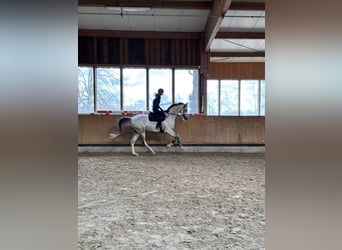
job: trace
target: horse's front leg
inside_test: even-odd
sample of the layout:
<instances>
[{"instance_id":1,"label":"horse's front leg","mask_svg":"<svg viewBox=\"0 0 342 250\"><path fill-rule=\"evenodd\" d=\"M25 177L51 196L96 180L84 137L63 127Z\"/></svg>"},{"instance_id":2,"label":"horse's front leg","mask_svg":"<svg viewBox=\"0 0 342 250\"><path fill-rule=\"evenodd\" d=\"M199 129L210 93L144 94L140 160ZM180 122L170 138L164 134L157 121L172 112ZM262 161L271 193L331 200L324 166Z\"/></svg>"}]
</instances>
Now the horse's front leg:
<instances>
[{"instance_id":1,"label":"horse's front leg","mask_svg":"<svg viewBox=\"0 0 342 250\"><path fill-rule=\"evenodd\" d=\"M184 149L179 137L173 130L166 130L168 131L164 131L166 132L172 136L173 138L173 139L168 145L167 143L167 147L171 147L177 144L178 144L181 150L183 150Z\"/></svg>"},{"instance_id":2,"label":"horse's front leg","mask_svg":"<svg viewBox=\"0 0 342 250\"><path fill-rule=\"evenodd\" d=\"M174 146L176 144L177 142L181 150L185 149L184 148L178 135L177 134L172 142L176 141L175 142Z\"/></svg>"}]
</instances>

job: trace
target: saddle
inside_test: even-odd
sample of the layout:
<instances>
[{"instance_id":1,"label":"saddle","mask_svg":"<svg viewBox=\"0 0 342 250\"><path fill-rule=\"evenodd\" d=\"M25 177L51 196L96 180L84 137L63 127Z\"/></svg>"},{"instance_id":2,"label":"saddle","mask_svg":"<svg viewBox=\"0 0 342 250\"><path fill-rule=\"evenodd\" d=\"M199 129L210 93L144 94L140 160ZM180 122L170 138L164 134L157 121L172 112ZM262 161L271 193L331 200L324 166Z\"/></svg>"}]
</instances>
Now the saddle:
<instances>
[{"instance_id":1,"label":"saddle","mask_svg":"<svg viewBox=\"0 0 342 250\"><path fill-rule=\"evenodd\" d=\"M164 113L157 114L152 112L149 112L148 117L149 120L152 121L156 121L156 122L160 121L164 121L166 116L165 115Z\"/></svg>"}]
</instances>

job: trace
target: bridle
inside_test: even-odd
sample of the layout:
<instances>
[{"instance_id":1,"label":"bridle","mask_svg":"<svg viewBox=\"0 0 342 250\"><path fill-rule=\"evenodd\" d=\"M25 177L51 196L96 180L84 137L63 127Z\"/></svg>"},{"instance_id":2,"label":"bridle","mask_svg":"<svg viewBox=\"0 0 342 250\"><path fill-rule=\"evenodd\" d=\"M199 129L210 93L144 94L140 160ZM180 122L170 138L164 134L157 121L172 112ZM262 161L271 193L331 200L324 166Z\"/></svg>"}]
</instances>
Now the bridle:
<instances>
[{"instance_id":1,"label":"bridle","mask_svg":"<svg viewBox=\"0 0 342 250\"><path fill-rule=\"evenodd\" d=\"M188 105L184 104L183 103L183 108L180 110L183 112L173 113L167 112L167 114L171 114L173 115L180 116L184 119L182 120L187 120L188 118L186 117L187 113L187 108L186 106Z\"/></svg>"}]
</instances>

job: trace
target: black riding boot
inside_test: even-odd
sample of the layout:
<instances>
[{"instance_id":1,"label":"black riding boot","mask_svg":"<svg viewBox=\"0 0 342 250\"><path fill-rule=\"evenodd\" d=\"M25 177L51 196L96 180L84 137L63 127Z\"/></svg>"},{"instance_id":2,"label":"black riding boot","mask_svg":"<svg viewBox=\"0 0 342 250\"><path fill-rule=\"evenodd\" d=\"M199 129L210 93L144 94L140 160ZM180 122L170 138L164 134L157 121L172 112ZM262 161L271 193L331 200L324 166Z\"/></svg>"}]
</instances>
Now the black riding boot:
<instances>
[{"instance_id":1,"label":"black riding boot","mask_svg":"<svg viewBox=\"0 0 342 250\"><path fill-rule=\"evenodd\" d=\"M159 127L161 134L163 132L162 128L161 121L158 121L156 126L157 130Z\"/></svg>"}]
</instances>

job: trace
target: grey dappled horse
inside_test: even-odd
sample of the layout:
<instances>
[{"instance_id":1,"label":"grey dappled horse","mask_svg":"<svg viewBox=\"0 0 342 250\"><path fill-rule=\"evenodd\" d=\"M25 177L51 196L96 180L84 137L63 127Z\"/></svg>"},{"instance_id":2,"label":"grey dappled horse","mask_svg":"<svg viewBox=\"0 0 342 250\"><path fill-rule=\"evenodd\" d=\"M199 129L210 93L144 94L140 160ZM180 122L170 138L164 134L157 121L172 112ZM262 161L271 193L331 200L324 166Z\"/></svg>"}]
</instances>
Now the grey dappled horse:
<instances>
[{"instance_id":1,"label":"grey dappled horse","mask_svg":"<svg viewBox=\"0 0 342 250\"><path fill-rule=\"evenodd\" d=\"M119 130L119 134L114 134L112 133L109 135L111 139L115 139L116 137L120 135L126 125L129 125L133 130L133 136L131 140L131 148L132 154L138 156L138 153L135 152L134 146L137 139L141 136L144 144L151 152L153 154L157 153L147 144L146 139L146 131L155 132L160 132L160 128L156 128L157 121L150 121L147 114L138 114L131 117L124 117L118 120L118 124ZM177 103L171 105L168 109L164 111L166 117L164 121L162 121L162 127L163 131L173 137L172 143L167 144L168 148L178 143L180 148L183 149L179 136L174 132L175 120L176 116L181 116L185 120L189 119L187 111L187 104L181 103Z\"/></svg>"}]
</instances>

